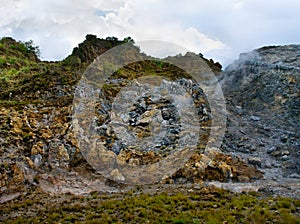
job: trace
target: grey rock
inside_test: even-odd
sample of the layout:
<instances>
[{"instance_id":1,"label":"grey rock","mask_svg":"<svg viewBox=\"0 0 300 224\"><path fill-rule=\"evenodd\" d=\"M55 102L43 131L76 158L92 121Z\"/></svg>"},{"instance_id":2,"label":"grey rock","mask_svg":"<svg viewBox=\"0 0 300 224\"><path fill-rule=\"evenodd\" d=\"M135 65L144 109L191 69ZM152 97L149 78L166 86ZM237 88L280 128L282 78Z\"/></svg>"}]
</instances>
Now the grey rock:
<instances>
[{"instance_id":1,"label":"grey rock","mask_svg":"<svg viewBox=\"0 0 300 224\"><path fill-rule=\"evenodd\" d=\"M279 157L281 155L281 151L275 151L270 154L275 157Z\"/></svg>"},{"instance_id":2,"label":"grey rock","mask_svg":"<svg viewBox=\"0 0 300 224\"><path fill-rule=\"evenodd\" d=\"M281 153L282 156L289 155L291 153L287 150L283 151Z\"/></svg>"},{"instance_id":3,"label":"grey rock","mask_svg":"<svg viewBox=\"0 0 300 224\"><path fill-rule=\"evenodd\" d=\"M281 136L280 140L281 142L286 143L288 140L288 136L286 135L282 135L284 136Z\"/></svg>"},{"instance_id":4,"label":"grey rock","mask_svg":"<svg viewBox=\"0 0 300 224\"><path fill-rule=\"evenodd\" d=\"M255 157L251 157L249 158L248 159L248 163L253 165L257 165L257 166L261 167L262 163L262 160L259 158Z\"/></svg>"},{"instance_id":5,"label":"grey rock","mask_svg":"<svg viewBox=\"0 0 300 224\"><path fill-rule=\"evenodd\" d=\"M272 164L275 168L279 168L283 166L279 163L274 163Z\"/></svg>"},{"instance_id":6,"label":"grey rock","mask_svg":"<svg viewBox=\"0 0 300 224\"><path fill-rule=\"evenodd\" d=\"M245 131L241 130L239 130L242 134L246 135Z\"/></svg>"},{"instance_id":7,"label":"grey rock","mask_svg":"<svg viewBox=\"0 0 300 224\"><path fill-rule=\"evenodd\" d=\"M253 145L249 147L251 152L253 152L257 151L257 147Z\"/></svg>"},{"instance_id":8,"label":"grey rock","mask_svg":"<svg viewBox=\"0 0 300 224\"><path fill-rule=\"evenodd\" d=\"M288 155L285 155L280 158L282 161L286 161L290 159Z\"/></svg>"},{"instance_id":9,"label":"grey rock","mask_svg":"<svg viewBox=\"0 0 300 224\"><path fill-rule=\"evenodd\" d=\"M270 177L278 170L279 177L285 173L300 173L300 157L299 148L300 130L299 115L300 103L299 99L300 79L300 45L288 45L286 46L270 46L261 48L248 53L241 54L239 59L234 62L227 67L219 79L225 96L227 98L228 112L228 126L227 134L225 138L226 145L225 149L230 152L237 153L242 156L247 156L248 150L237 150L239 142L237 139L244 134L239 131L243 130L249 139L242 144L249 144L258 150L254 152L258 154L261 161L267 161L271 155L273 160L271 164L265 163L264 165L271 174L266 177ZM263 141L264 145L260 145L259 139ZM238 110L242 108L242 113Z\"/></svg>"},{"instance_id":10,"label":"grey rock","mask_svg":"<svg viewBox=\"0 0 300 224\"><path fill-rule=\"evenodd\" d=\"M39 154L38 154L34 156L34 161L33 161L35 166L38 167L41 165L42 161L42 156Z\"/></svg>"},{"instance_id":11,"label":"grey rock","mask_svg":"<svg viewBox=\"0 0 300 224\"><path fill-rule=\"evenodd\" d=\"M243 110L241 106L236 106L235 111L238 115L242 115L243 114Z\"/></svg>"},{"instance_id":12,"label":"grey rock","mask_svg":"<svg viewBox=\"0 0 300 224\"><path fill-rule=\"evenodd\" d=\"M260 121L262 119L260 117L256 116L252 116L254 115L250 116L250 119L254 121Z\"/></svg>"},{"instance_id":13,"label":"grey rock","mask_svg":"<svg viewBox=\"0 0 300 224\"><path fill-rule=\"evenodd\" d=\"M295 178L300 179L300 175L296 173L294 173L288 176L291 178Z\"/></svg>"},{"instance_id":14,"label":"grey rock","mask_svg":"<svg viewBox=\"0 0 300 224\"><path fill-rule=\"evenodd\" d=\"M268 149L267 150L268 155L269 154L273 153L276 149L276 147L274 146L272 147Z\"/></svg>"},{"instance_id":15,"label":"grey rock","mask_svg":"<svg viewBox=\"0 0 300 224\"><path fill-rule=\"evenodd\" d=\"M269 169L273 167L272 163L268 161L266 161L264 167Z\"/></svg>"}]
</instances>

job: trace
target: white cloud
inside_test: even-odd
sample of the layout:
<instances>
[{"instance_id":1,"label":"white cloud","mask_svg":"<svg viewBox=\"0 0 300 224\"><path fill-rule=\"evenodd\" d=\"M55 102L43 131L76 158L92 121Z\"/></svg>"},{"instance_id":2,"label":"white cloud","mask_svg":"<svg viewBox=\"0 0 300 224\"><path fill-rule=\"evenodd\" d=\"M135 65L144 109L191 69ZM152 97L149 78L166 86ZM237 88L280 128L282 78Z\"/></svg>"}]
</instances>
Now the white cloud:
<instances>
[{"instance_id":1,"label":"white cloud","mask_svg":"<svg viewBox=\"0 0 300 224\"><path fill-rule=\"evenodd\" d=\"M297 28L300 21L299 15L300 2L296 0L276 1L242 0L223 1L211 0L189 0L185 1L175 0L167 0L163 1L155 0L68 0L14 0L8 1L0 0L0 12L1 16L0 25L0 36L11 36L20 40L26 40L33 39L36 44L40 46L43 58L49 60L57 60L66 57L76 45L84 40L84 36L89 33L95 34L101 37L114 36L121 38L131 36L136 40L163 40L178 44L197 53L201 52L208 56L227 64L237 56L239 52L248 51L260 46L270 44L286 44L298 41L300 32Z\"/></svg>"}]
</instances>

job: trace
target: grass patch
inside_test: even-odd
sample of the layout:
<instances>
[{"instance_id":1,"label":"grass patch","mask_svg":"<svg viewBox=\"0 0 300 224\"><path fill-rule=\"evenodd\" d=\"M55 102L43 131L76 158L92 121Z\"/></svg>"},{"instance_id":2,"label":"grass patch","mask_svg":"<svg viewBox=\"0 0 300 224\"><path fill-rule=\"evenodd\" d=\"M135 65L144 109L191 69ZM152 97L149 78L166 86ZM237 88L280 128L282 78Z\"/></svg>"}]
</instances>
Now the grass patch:
<instances>
[{"instance_id":1,"label":"grass patch","mask_svg":"<svg viewBox=\"0 0 300 224\"><path fill-rule=\"evenodd\" d=\"M0 207L7 218L11 214L17 214L18 217L11 219L8 218L0 220L9 223L95 223L99 222L104 223L204 223L285 223L297 224L300 223L299 207L299 200L283 198L262 198L256 195L246 194L235 194L227 191L214 189L214 190L189 193L173 193L171 191L156 193L132 193L105 195L98 194L94 192L89 196L83 198L70 195L54 196L44 195L38 194L38 196L27 198L9 203L0 205ZM31 212L29 217L24 209L30 210ZM56 197L64 197L64 200L60 200ZM212 200L207 200L209 194Z\"/></svg>"}]
</instances>

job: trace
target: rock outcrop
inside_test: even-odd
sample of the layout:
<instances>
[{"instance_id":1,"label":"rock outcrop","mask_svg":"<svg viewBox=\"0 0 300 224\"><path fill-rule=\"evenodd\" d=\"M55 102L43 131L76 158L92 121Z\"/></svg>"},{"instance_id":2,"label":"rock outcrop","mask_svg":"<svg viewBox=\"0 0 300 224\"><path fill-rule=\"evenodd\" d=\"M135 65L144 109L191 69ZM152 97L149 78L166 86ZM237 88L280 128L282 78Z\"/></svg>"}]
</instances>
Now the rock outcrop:
<instances>
[{"instance_id":1,"label":"rock outcrop","mask_svg":"<svg viewBox=\"0 0 300 224\"><path fill-rule=\"evenodd\" d=\"M162 63L153 59L131 64L117 71L102 89L102 97L95 106L99 141L112 155L118 155L125 163L133 166L153 164L170 154L178 142L178 135L182 130L179 120L178 111L174 105L161 97L166 86L171 86L169 80L176 80L176 85L184 87L186 92L191 92L198 116L196 118L205 130L199 138L197 149L183 167L178 167L177 172L164 178L161 183L197 183L208 180L247 182L262 178L262 172L257 169L269 169L273 178L283 169L282 175L286 174L294 178L299 176L299 46L263 48L249 54L242 55L241 59L229 66L221 76L221 64L202 58L214 73L219 74L228 103L228 128L222 149L214 153L214 159L209 158L203 152L210 131L211 113L206 97L199 86L191 81L189 74L168 63ZM123 185L103 177L87 163L80 150L72 122L75 87L88 65L98 56L109 49L132 39L120 41L115 38L100 39L88 34L87 39L75 49L71 55L61 62L40 62L30 55L26 58L23 54L16 60L19 54L17 49L4 41L1 42L3 58L6 60L1 64L0 103L0 153L1 157L0 194L7 195L22 192L36 186L53 193L68 192L82 194L94 191L112 191ZM103 128L109 119L112 100L127 83L126 80L136 79L146 73L166 77L166 82L156 89L157 94L141 97L131 108L128 124L130 130L140 138L147 138L155 128L164 131L165 135L158 138L159 142L151 143L156 150L148 150L145 145L139 149L132 149L118 139L110 129ZM112 172L118 181L124 176L115 168ZM191 55L179 56L188 60ZM11 55L4 55L9 51Z\"/></svg>"},{"instance_id":2,"label":"rock outcrop","mask_svg":"<svg viewBox=\"0 0 300 224\"><path fill-rule=\"evenodd\" d=\"M231 152L246 159L252 164L264 169L266 178L280 179L284 177L299 177L300 171L300 90L300 45L288 45L286 46L273 46L260 48L249 53L241 54L239 59L226 68L221 79L223 90L227 100L228 118L228 128L223 146L223 149L227 152Z\"/></svg>"}]
</instances>

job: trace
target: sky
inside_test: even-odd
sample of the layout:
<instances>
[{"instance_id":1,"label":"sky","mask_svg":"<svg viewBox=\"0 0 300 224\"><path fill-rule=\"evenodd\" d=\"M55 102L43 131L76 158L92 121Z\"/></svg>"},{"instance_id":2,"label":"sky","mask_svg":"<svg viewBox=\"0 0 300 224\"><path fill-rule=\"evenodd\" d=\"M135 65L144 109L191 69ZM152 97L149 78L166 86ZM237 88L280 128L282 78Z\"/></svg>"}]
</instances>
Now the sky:
<instances>
[{"instance_id":1,"label":"sky","mask_svg":"<svg viewBox=\"0 0 300 224\"><path fill-rule=\"evenodd\" d=\"M238 58L239 53L246 52L263 46L270 45L300 44L300 0L294 0L173 0L0 0L0 37L9 36L17 40L25 41L32 40L41 49L41 60L60 60L71 54L73 48L85 39L86 34L94 34L102 38L109 36L114 36L121 39L130 35L135 41L152 40L165 41L179 45L195 53L201 53L207 58L211 58L226 66Z\"/></svg>"}]
</instances>

